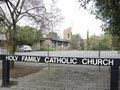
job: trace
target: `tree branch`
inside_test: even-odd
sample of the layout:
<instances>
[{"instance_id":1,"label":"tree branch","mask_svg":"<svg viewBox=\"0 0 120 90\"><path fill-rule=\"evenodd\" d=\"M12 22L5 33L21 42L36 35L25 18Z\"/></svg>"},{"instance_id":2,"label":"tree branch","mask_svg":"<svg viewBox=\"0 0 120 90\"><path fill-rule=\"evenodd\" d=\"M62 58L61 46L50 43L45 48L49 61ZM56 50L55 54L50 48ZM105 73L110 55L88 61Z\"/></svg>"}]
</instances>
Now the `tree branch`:
<instances>
[{"instance_id":1,"label":"tree branch","mask_svg":"<svg viewBox=\"0 0 120 90\"><path fill-rule=\"evenodd\" d=\"M17 7L9 1L8 1L11 6L13 10L12 13L16 15L17 17L19 14L19 12L17 8L18 6ZM19 4L19 3L18 2L18 4Z\"/></svg>"},{"instance_id":2,"label":"tree branch","mask_svg":"<svg viewBox=\"0 0 120 90\"><path fill-rule=\"evenodd\" d=\"M16 23L22 18L28 15L23 15L20 17L18 17L18 20L17 18Z\"/></svg>"},{"instance_id":3,"label":"tree branch","mask_svg":"<svg viewBox=\"0 0 120 90\"><path fill-rule=\"evenodd\" d=\"M13 11L14 14L15 10L19 11L17 9L18 5L19 7L20 0L18 0L18 1Z\"/></svg>"},{"instance_id":4,"label":"tree branch","mask_svg":"<svg viewBox=\"0 0 120 90\"><path fill-rule=\"evenodd\" d=\"M45 11L46 13L46 8L43 6L39 7L34 7L25 11L25 12L20 13L22 14L27 13L32 10L39 8L43 8Z\"/></svg>"},{"instance_id":5,"label":"tree branch","mask_svg":"<svg viewBox=\"0 0 120 90\"><path fill-rule=\"evenodd\" d=\"M10 13L12 17L12 12L8 3L9 2L5 0L5 2L10 12Z\"/></svg>"},{"instance_id":6,"label":"tree branch","mask_svg":"<svg viewBox=\"0 0 120 90\"><path fill-rule=\"evenodd\" d=\"M8 25L11 24L9 20L7 18L4 11L3 10L1 6L0 8L1 13L2 11L1 15L1 19L3 20L1 20L6 26L10 26ZM5 23L5 21L6 21L6 22Z\"/></svg>"},{"instance_id":7,"label":"tree branch","mask_svg":"<svg viewBox=\"0 0 120 90\"><path fill-rule=\"evenodd\" d=\"M19 13L21 13L21 11L23 7L25 0L22 0Z\"/></svg>"}]
</instances>

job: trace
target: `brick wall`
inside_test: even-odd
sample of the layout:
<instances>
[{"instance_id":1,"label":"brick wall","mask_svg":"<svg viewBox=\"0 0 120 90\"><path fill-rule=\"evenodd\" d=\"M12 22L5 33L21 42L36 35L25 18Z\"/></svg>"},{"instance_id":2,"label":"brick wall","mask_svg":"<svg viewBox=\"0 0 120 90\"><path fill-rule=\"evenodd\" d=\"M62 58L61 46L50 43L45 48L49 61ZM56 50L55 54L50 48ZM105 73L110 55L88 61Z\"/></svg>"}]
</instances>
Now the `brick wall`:
<instances>
[{"instance_id":1,"label":"brick wall","mask_svg":"<svg viewBox=\"0 0 120 90\"><path fill-rule=\"evenodd\" d=\"M63 35L64 35L64 39L67 40L72 40L72 36L71 27L66 29L65 28Z\"/></svg>"}]
</instances>

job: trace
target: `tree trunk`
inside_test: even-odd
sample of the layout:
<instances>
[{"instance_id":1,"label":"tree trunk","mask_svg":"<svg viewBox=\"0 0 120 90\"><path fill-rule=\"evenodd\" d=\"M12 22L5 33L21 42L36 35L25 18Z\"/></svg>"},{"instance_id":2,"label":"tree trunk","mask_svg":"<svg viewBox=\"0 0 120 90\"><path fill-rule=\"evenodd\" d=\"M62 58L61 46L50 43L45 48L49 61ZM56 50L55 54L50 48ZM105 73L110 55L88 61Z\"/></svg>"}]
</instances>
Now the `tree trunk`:
<instances>
[{"instance_id":1,"label":"tree trunk","mask_svg":"<svg viewBox=\"0 0 120 90\"><path fill-rule=\"evenodd\" d=\"M13 29L9 29L9 34L8 45L8 49L9 55L14 55L15 53L15 33ZM14 68L14 61L10 61L10 69L13 68Z\"/></svg>"},{"instance_id":2,"label":"tree trunk","mask_svg":"<svg viewBox=\"0 0 120 90\"><path fill-rule=\"evenodd\" d=\"M14 28L10 29L9 36L9 40L8 45L9 53L10 55L14 55L15 54L16 46L16 40L15 40L17 32L16 34L16 23L14 19L14 17L12 17L13 23L13 27ZM14 68L14 61L10 61L10 68Z\"/></svg>"},{"instance_id":3,"label":"tree trunk","mask_svg":"<svg viewBox=\"0 0 120 90\"><path fill-rule=\"evenodd\" d=\"M9 55L13 55L14 54L13 51L13 47L11 42L9 42L8 45L8 49ZM10 61L10 69L14 67L14 61Z\"/></svg>"}]
</instances>

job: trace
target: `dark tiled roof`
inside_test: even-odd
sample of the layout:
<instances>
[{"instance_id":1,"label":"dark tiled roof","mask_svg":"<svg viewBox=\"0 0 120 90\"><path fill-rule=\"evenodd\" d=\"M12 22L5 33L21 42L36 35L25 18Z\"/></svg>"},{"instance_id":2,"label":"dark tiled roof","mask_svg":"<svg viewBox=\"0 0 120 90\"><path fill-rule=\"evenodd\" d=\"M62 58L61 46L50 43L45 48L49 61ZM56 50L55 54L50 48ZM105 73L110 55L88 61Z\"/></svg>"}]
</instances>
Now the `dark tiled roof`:
<instances>
[{"instance_id":1,"label":"dark tiled roof","mask_svg":"<svg viewBox=\"0 0 120 90\"><path fill-rule=\"evenodd\" d=\"M39 41L50 40L55 41L68 42L69 44L70 41L69 40L59 39L47 38L45 38Z\"/></svg>"},{"instance_id":2,"label":"dark tiled roof","mask_svg":"<svg viewBox=\"0 0 120 90\"><path fill-rule=\"evenodd\" d=\"M70 41L62 39L51 39L49 40L55 41L59 41L66 42L70 42Z\"/></svg>"}]
</instances>

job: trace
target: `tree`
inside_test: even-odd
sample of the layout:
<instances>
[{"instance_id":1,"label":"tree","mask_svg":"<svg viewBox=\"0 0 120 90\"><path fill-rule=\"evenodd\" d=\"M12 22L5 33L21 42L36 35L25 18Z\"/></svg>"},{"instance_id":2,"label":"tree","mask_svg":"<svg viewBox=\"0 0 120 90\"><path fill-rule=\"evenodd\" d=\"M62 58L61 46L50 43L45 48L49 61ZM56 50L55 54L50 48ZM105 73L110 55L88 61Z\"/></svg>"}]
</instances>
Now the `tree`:
<instances>
[{"instance_id":1,"label":"tree","mask_svg":"<svg viewBox=\"0 0 120 90\"><path fill-rule=\"evenodd\" d=\"M120 34L120 1L118 0L79 0L80 4L80 6L84 7L85 9L89 9L92 14L96 15L96 19L97 18L103 21L103 23L102 27L104 31L109 31L110 33L114 38L115 40L116 38L115 42L119 42L120 42L120 36L119 38ZM119 44L116 46L120 46ZM116 45L118 43L114 44Z\"/></svg>"},{"instance_id":2,"label":"tree","mask_svg":"<svg viewBox=\"0 0 120 90\"><path fill-rule=\"evenodd\" d=\"M107 32L105 32L105 34L100 36L100 50L112 50L112 36Z\"/></svg>"},{"instance_id":3,"label":"tree","mask_svg":"<svg viewBox=\"0 0 120 90\"><path fill-rule=\"evenodd\" d=\"M72 35L72 39L71 44L72 49L78 49L82 50L84 45L84 41L83 40L79 34L74 34L76 35Z\"/></svg>"},{"instance_id":4,"label":"tree","mask_svg":"<svg viewBox=\"0 0 120 90\"><path fill-rule=\"evenodd\" d=\"M33 0L30 0L28 4L28 1L26 0L19 0L15 1L9 0L3 0L1 1L0 12L0 21L1 19L0 23L5 29L6 30L5 34L7 38L9 53L10 54L14 54L15 52L15 48L16 34L16 30L17 22L22 18L26 16L33 18L35 19L33 20L38 20L40 19L36 19L41 16L41 17L43 16L39 13L41 13L45 15L45 11L46 11L45 7L43 6L43 2L41 1L42 2L38 2L38 0L37 0L33 2ZM36 14L36 12L37 12L41 15L37 16L39 14ZM34 14L33 12L34 10L35 12Z\"/></svg>"},{"instance_id":5,"label":"tree","mask_svg":"<svg viewBox=\"0 0 120 90\"><path fill-rule=\"evenodd\" d=\"M87 46L87 50L89 50L89 44L90 46L89 37L89 31L87 31L87 42L86 40Z\"/></svg>"},{"instance_id":6,"label":"tree","mask_svg":"<svg viewBox=\"0 0 120 90\"><path fill-rule=\"evenodd\" d=\"M28 19L32 21L41 27L40 28L40 29L45 30L50 30L50 27L53 21L57 21L54 19L59 19L55 17L57 14L57 12L53 13L51 13L51 11L46 10L46 8L43 2L43 0L1 0L0 3L0 27L4 28L4 32L6 36L7 40L8 50L9 50L9 54L13 54L15 53L16 39L17 25L20 20L27 17L30 18ZM48 29L45 29L46 28ZM13 68L13 65L12 66Z\"/></svg>"},{"instance_id":7,"label":"tree","mask_svg":"<svg viewBox=\"0 0 120 90\"><path fill-rule=\"evenodd\" d=\"M114 37L112 37L112 45L115 51L116 50L120 50L120 37L118 36Z\"/></svg>"},{"instance_id":8,"label":"tree","mask_svg":"<svg viewBox=\"0 0 120 90\"><path fill-rule=\"evenodd\" d=\"M105 34L99 36L93 35L90 37L90 48L89 46L90 50L100 50L98 49L103 50L112 50L112 36L107 32L105 32Z\"/></svg>"},{"instance_id":9,"label":"tree","mask_svg":"<svg viewBox=\"0 0 120 90\"><path fill-rule=\"evenodd\" d=\"M60 39L60 38L57 33L52 31L53 32L49 32L47 36L47 38L56 39Z\"/></svg>"},{"instance_id":10,"label":"tree","mask_svg":"<svg viewBox=\"0 0 120 90\"><path fill-rule=\"evenodd\" d=\"M95 35L92 35L90 38L90 42L89 49L92 50L98 50L99 49L100 37Z\"/></svg>"},{"instance_id":11,"label":"tree","mask_svg":"<svg viewBox=\"0 0 120 90\"><path fill-rule=\"evenodd\" d=\"M42 33L41 32L36 30L35 28L27 26L21 26L23 27L19 27L17 31L16 42L17 45L23 45L27 44L28 45L32 45L37 42L40 42L40 40L42 37Z\"/></svg>"}]
</instances>

